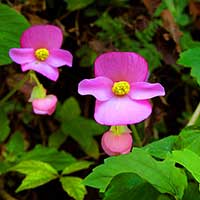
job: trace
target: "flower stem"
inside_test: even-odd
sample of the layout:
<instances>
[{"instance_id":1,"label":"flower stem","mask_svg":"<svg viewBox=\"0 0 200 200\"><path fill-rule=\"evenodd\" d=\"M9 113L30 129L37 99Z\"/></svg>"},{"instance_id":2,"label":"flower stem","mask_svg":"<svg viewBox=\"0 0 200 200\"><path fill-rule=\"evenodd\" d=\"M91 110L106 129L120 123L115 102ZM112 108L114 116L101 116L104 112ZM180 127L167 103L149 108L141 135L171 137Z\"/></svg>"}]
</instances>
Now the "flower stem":
<instances>
[{"instance_id":1,"label":"flower stem","mask_svg":"<svg viewBox=\"0 0 200 200\"><path fill-rule=\"evenodd\" d=\"M28 72L24 77L23 79L19 81L13 89L4 97L0 100L0 106L6 102L12 95L14 95L15 92L20 89L29 78L30 73Z\"/></svg>"},{"instance_id":2,"label":"flower stem","mask_svg":"<svg viewBox=\"0 0 200 200\"><path fill-rule=\"evenodd\" d=\"M200 115L200 101L196 108L192 116L187 125L188 126L194 125Z\"/></svg>"},{"instance_id":3,"label":"flower stem","mask_svg":"<svg viewBox=\"0 0 200 200\"><path fill-rule=\"evenodd\" d=\"M135 141L136 141L137 146L142 147L142 142L139 135L137 130L135 126L136 125L131 125L131 127Z\"/></svg>"}]
</instances>

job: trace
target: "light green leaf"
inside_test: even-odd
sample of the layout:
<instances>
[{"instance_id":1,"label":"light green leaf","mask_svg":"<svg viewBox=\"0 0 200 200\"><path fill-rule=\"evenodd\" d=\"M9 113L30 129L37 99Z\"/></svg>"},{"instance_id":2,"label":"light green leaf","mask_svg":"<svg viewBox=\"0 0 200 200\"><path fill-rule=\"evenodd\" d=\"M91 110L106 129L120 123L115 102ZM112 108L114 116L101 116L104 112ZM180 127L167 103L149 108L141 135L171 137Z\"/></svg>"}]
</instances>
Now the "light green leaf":
<instances>
[{"instance_id":1,"label":"light green leaf","mask_svg":"<svg viewBox=\"0 0 200 200\"><path fill-rule=\"evenodd\" d=\"M60 181L65 192L67 192L68 195L72 197L76 200L83 200L85 195L87 192L85 187L82 182L82 179L78 177L72 177L68 176L66 177L62 177L61 176Z\"/></svg>"},{"instance_id":2,"label":"light green leaf","mask_svg":"<svg viewBox=\"0 0 200 200\"><path fill-rule=\"evenodd\" d=\"M37 187L42 185L58 177L58 173L57 172L53 167L46 163L38 161L33 160L29 160L27 161L23 161L18 164L10 169L10 171L16 171L26 175L21 184L17 189L16 192L22 191L23 190Z\"/></svg>"},{"instance_id":3,"label":"light green leaf","mask_svg":"<svg viewBox=\"0 0 200 200\"><path fill-rule=\"evenodd\" d=\"M95 1L93 0L64 0L66 1L68 6L67 5L67 9L70 11L73 11L85 8L86 7Z\"/></svg>"},{"instance_id":4,"label":"light green leaf","mask_svg":"<svg viewBox=\"0 0 200 200\"><path fill-rule=\"evenodd\" d=\"M9 120L7 116L2 107L0 107L1 110L0 115L0 142L3 142L8 136L10 132L9 121Z\"/></svg>"},{"instance_id":5,"label":"light green leaf","mask_svg":"<svg viewBox=\"0 0 200 200\"><path fill-rule=\"evenodd\" d=\"M184 191L187 185L187 180L186 176L180 169L175 167L173 162L169 160L161 161L157 161L150 156L147 152L143 150L138 148L134 148L132 153L125 155L118 156L105 159L105 163L95 168L91 174L83 181L86 185L100 189L103 193L112 179L112 178L120 173L135 173L155 187L158 191L162 193L166 193L170 194L174 196L178 199L182 198Z\"/></svg>"},{"instance_id":6,"label":"light green leaf","mask_svg":"<svg viewBox=\"0 0 200 200\"><path fill-rule=\"evenodd\" d=\"M28 152L23 153L19 159L19 161L32 160L36 160L48 163L56 169L58 170L62 170L68 165L76 161L76 159L70 154L63 151L59 151L53 148L43 147L39 145L38 144L35 148Z\"/></svg>"},{"instance_id":7,"label":"light green leaf","mask_svg":"<svg viewBox=\"0 0 200 200\"><path fill-rule=\"evenodd\" d=\"M13 9L12 9L5 5L0 3L0 47L1 51L0 56L0 65L3 65L8 64L12 62L8 55L9 49L12 48L16 48L20 46L20 38L23 31L29 27L29 24L25 18Z\"/></svg>"},{"instance_id":8,"label":"light green leaf","mask_svg":"<svg viewBox=\"0 0 200 200\"><path fill-rule=\"evenodd\" d=\"M155 200L157 196L159 196L160 193L148 183L141 178L137 175L133 173L123 173L114 177L111 182L105 194L105 198L102 200L121 200L125 199L130 200Z\"/></svg>"},{"instance_id":9,"label":"light green leaf","mask_svg":"<svg viewBox=\"0 0 200 200\"><path fill-rule=\"evenodd\" d=\"M94 163L92 162L86 161L82 160L84 161L78 161L74 163L73 163L65 168L62 173L62 175L66 175L80 170L86 169L92 164Z\"/></svg>"},{"instance_id":10,"label":"light green leaf","mask_svg":"<svg viewBox=\"0 0 200 200\"><path fill-rule=\"evenodd\" d=\"M173 151L172 155L172 159L176 162L180 164L186 168L200 184L200 156L193 152L188 149L183 149L185 150Z\"/></svg>"},{"instance_id":11,"label":"light green leaf","mask_svg":"<svg viewBox=\"0 0 200 200\"><path fill-rule=\"evenodd\" d=\"M171 153L173 149L178 136L170 136L165 138L164 138L160 140L153 142L143 147L144 150L148 152L153 156L160 159L164 159L168 157L167 156Z\"/></svg>"},{"instance_id":12,"label":"light green leaf","mask_svg":"<svg viewBox=\"0 0 200 200\"><path fill-rule=\"evenodd\" d=\"M192 48L185 51L180 54L180 58L178 60L178 64L180 64L186 67L190 67L191 69L191 75L195 78L196 78L197 81L200 86L200 72L199 68L200 64L200 47L195 47L197 48Z\"/></svg>"}]
</instances>

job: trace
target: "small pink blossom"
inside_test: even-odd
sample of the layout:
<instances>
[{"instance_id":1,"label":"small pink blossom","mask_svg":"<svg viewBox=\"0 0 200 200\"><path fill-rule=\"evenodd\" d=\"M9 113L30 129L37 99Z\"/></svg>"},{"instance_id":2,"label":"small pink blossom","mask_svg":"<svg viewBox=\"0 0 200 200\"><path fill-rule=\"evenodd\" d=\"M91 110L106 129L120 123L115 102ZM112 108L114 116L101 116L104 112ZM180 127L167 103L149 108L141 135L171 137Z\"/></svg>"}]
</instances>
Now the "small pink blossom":
<instances>
[{"instance_id":1,"label":"small pink blossom","mask_svg":"<svg viewBox=\"0 0 200 200\"><path fill-rule=\"evenodd\" d=\"M48 115L52 115L56 108L57 101L57 97L54 95L47 95L46 97L42 98L36 98L32 100L32 102L33 110L35 114L46 115L46 114Z\"/></svg>"},{"instance_id":2,"label":"small pink blossom","mask_svg":"<svg viewBox=\"0 0 200 200\"><path fill-rule=\"evenodd\" d=\"M20 40L20 44L21 48L13 48L9 50L9 55L13 61L21 65L22 71L33 70L41 74L54 81L58 79L59 74L58 67L65 65L72 66L72 56L70 52L66 50L60 49L63 39L62 31L58 27L51 25L36 25L31 27L24 31L22 35Z\"/></svg>"},{"instance_id":3,"label":"small pink blossom","mask_svg":"<svg viewBox=\"0 0 200 200\"><path fill-rule=\"evenodd\" d=\"M101 124L110 125L125 125L130 124L137 123L145 119L150 115L152 111L152 107L148 99L158 96L166 95L164 89L159 83L154 83L152 84L147 82L148 70L148 65L144 58L137 54L132 52L110 52L101 55L96 59L95 64L95 78L91 79L86 79L80 82L78 88L79 94L84 95L93 95L97 99L96 101L94 117L97 122Z\"/></svg>"},{"instance_id":4,"label":"small pink blossom","mask_svg":"<svg viewBox=\"0 0 200 200\"><path fill-rule=\"evenodd\" d=\"M132 143L132 136L129 131L125 132L121 134L116 134L111 131L108 131L103 134L101 142L101 145L106 154L109 154L107 155L112 156L122 154L126 154L130 152L131 151Z\"/></svg>"}]
</instances>

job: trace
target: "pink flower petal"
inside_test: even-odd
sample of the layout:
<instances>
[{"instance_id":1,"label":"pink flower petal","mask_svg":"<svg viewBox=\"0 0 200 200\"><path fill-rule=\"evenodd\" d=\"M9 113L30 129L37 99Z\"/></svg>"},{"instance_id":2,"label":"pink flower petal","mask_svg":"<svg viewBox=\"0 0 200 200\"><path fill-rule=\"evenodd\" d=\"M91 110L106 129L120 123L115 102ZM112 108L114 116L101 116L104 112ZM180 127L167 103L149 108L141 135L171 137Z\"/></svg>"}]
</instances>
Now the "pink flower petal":
<instances>
[{"instance_id":1,"label":"pink flower petal","mask_svg":"<svg viewBox=\"0 0 200 200\"><path fill-rule=\"evenodd\" d=\"M10 48L9 54L10 58L15 62L19 64L23 64L34 61L35 59L36 61L34 54L34 49L30 48L12 48L11 50Z\"/></svg>"},{"instance_id":2,"label":"pink flower petal","mask_svg":"<svg viewBox=\"0 0 200 200\"><path fill-rule=\"evenodd\" d=\"M129 96L125 96L123 97L114 97L111 99L107 101L100 101L96 100L95 110L94 117L97 122L104 125L124 125L137 123L142 121L148 117L151 113L152 111L152 107L148 100L133 100L128 97Z\"/></svg>"},{"instance_id":3,"label":"pink flower petal","mask_svg":"<svg viewBox=\"0 0 200 200\"><path fill-rule=\"evenodd\" d=\"M51 115L55 110L57 101L57 97L54 95L48 95L44 98L38 99L34 99L32 102L33 109L34 113L38 114L42 114L42 115L46 114Z\"/></svg>"},{"instance_id":4,"label":"pink flower petal","mask_svg":"<svg viewBox=\"0 0 200 200\"><path fill-rule=\"evenodd\" d=\"M59 73L58 69L56 68L54 68L50 66L44 62L35 61L33 62L21 65L22 71L33 70L37 72L50 79L51 80L56 81L58 79Z\"/></svg>"},{"instance_id":5,"label":"pink flower petal","mask_svg":"<svg viewBox=\"0 0 200 200\"><path fill-rule=\"evenodd\" d=\"M125 154L130 152L132 145L132 137L130 133L124 133L120 135L116 135L111 132L112 131L107 131L107 132L103 134L102 138L101 143L103 149L107 154L112 156L113 155Z\"/></svg>"},{"instance_id":6,"label":"pink flower petal","mask_svg":"<svg viewBox=\"0 0 200 200\"><path fill-rule=\"evenodd\" d=\"M144 58L137 54L132 52L110 52L101 55L96 59L95 64L95 76L104 76L109 78L115 82L116 81L128 81L129 83L143 81L146 79L148 72L148 65Z\"/></svg>"},{"instance_id":7,"label":"pink flower petal","mask_svg":"<svg viewBox=\"0 0 200 200\"><path fill-rule=\"evenodd\" d=\"M36 49L41 48L51 49L55 48L60 48L62 44L63 37L62 32L58 27L51 25L34 25L36 26L32 26L23 32L22 36L20 41L21 47L26 48L32 48Z\"/></svg>"},{"instance_id":8,"label":"pink flower petal","mask_svg":"<svg viewBox=\"0 0 200 200\"><path fill-rule=\"evenodd\" d=\"M85 79L80 82L78 88L78 93L82 95L93 95L97 99L101 101L105 101L113 97L112 88L113 82L109 79L105 77L96 77L98 78L90 79Z\"/></svg>"},{"instance_id":9,"label":"pink flower petal","mask_svg":"<svg viewBox=\"0 0 200 200\"><path fill-rule=\"evenodd\" d=\"M45 61L45 62L54 67L59 67L61 66L66 65L71 67L72 65L72 58L73 58L71 53L69 51L60 49L54 49L50 51L50 55Z\"/></svg>"},{"instance_id":10,"label":"pink flower petal","mask_svg":"<svg viewBox=\"0 0 200 200\"><path fill-rule=\"evenodd\" d=\"M141 100L149 99L158 96L163 96L165 95L165 91L161 84L157 83L153 83L153 84L145 82L136 82L131 84L131 89L129 93L128 94L132 99Z\"/></svg>"}]
</instances>

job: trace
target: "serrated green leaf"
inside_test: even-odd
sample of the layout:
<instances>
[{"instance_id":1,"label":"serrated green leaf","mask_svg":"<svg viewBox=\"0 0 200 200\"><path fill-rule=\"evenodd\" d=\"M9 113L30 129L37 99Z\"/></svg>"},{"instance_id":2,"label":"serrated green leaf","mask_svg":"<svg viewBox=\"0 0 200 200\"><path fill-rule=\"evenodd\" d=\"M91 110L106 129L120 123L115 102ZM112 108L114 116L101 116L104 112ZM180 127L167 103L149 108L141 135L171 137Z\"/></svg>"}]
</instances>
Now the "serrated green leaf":
<instances>
[{"instance_id":1,"label":"serrated green leaf","mask_svg":"<svg viewBox=\"0 0 200 200\"><path fill-rule=\"evenodd\" d=\"M92 163L93 165L93 162L85 161L78 161L74 163L73 163L65 168L62 173L62 175L66 175L71 173L85 169L87 169Z\"/></svg>"},{"instance_id":2,"label":"serrated green leaf","mask_svg":"<svg viewBox=\"0 0 200 200\"><path fill-rule=\"evenodd\" d=\"M173 151L172 155L172 159L176 162L185 167L193 176L200 184L200 156L193 152L188 149L183 149L185 150L181 150Z\"/></svg>"},{"instance_id":3,"label":"serrated green leaf","mask_svg":"<svg viewBox=\"0 0 200 200\"><path fill-rule=\"evenodd\" d=\"M0 65L3 65L8 64L12 62L8 55L9 49L12 48L19 47L20 45L20 38L22 33L25 29L29 27L29 24L25 18L13 9L5 5L0 3L0 47L1 51L0 56Z\"/></svg>"},{"instance_id":4,"label":"serrated green leaf","mask_svg":"<svg viewBox=\"0 0 200 200\"><path fill-rule=\"evenodd\" d=\"M164 159L168 157L167 156L173 151L171 150L174 150L175 143L177 140L178 136L169 136L167 137L162 139L151 143L143 147L144 150L148 152L153 156L160 159Z\"/></svg>"},{"instance_id":5,"label":"serrated green leaf","mask_svg":"<svg viewBox=\"0 0 200 200\"><path fill-rule=\"evenodd\" d=\"M184 191L187 185L187 180L186 176L180 169L175 167L173 162L169 160L161 161L157 161L150 156L147 152L143 150L138 148L134 148L132 153L126 155L122 155L105 159L105 163L95 168L89 176L88 175L84 181L85 184L92 187L99 188L102 193L106 189L112 178L118 174L123 173L135 173L155 187L158 191L162 193L166 193L170 194L174 196L178 199L182 198Z\"/></svg>"},{"instance_id":6,"label":"serrated green leaf","mask_svg":"<svg viewBox=\"0 0 200 200\"><path fill-rule=\"evenodd\" d=\"M105 198L102 200L120 200L124 199L131 200L155 200L157 196L158 197L160 193L148 183L141 178L137 175L132 173L123 173L114 177L111 182L105 194Z\"/></svg>"},{"instance_id":7,"label":"serrated green leaf","mask_svg":"<svg viewBox=\"0 0 200 200\"><path fill-rule=\"evenodd\" d=\"M30 160L26 161L23 161L18 164L10 169L10 171L16 171L26 175L21 184L17 189L16 192L22 191L22 190L34 188L42 185L58 177L58 173L57 172L53 167L46 163L34 160Z\"/></svg>"},{"instance_id":8,"label":"serrated green leaf","mask_svg":"<svg viewBox=\"0 0 200 200\"><path fill-rule=\"evenodd\" d=\"M93 0L65 0L67 3L67 8L69 11L73 11L82 9L86 7L95 1Z\"/></svg>"},{"instance_id":9,"label":"serrated green leaf","mask_svg":"<svg viewBox=\"0 0 200 200\"><path fill-rule=\"evenodd\" d=\"M8 136L10 132L9 121L9 120L6 114L2 108L0 107L1 108L0 117L0 142L3 142Z\"/></svg>"},{"instance_id":10,"label":"serrated green leaf","mask_svg":"<svg viewBox=\"0 0 200 200\"><path fill-rule=\"evenodd\" d=\"M72 177L68 176L66 177L62 177L61 176L60 181L65 192L67 192L68 195L72 197L76 200L83 200L85 195L87 192L85 187L82 182L82 179L78 177Z\"/></svg>"},{"instance_id":11,"label":"serrated green leaf","mask_svg":"<svg viewBox=\"0 0 200 200\"><path fill-rule=\"evenodd\" d=\"M28 152L26 152L20 156L19 161L34 160L36 160L48 163L56 169L58 170L62 170L68 165L76 161L76 159L70 154L63 151L59 151L53 148L45 147L43 147L39 145L38 144L35 148Z\"/></svg>"},{"instance_id":12,"label":"serrated green leaf","mask_svg":"<svg viewBox=\"0 0 200 200\"><path fill-rule=\"evenodd\" d=\"M191 69L191 75L195 78L196 78L197 81L200 86L200 72L199 68L200 62L200 47L195 47L197 48L192 48L185 51L180 54L180 58L178 59L177 63L182 65L186 67L190 67Z\"/></svg>"}]
</instances>

